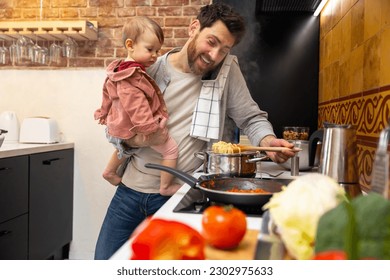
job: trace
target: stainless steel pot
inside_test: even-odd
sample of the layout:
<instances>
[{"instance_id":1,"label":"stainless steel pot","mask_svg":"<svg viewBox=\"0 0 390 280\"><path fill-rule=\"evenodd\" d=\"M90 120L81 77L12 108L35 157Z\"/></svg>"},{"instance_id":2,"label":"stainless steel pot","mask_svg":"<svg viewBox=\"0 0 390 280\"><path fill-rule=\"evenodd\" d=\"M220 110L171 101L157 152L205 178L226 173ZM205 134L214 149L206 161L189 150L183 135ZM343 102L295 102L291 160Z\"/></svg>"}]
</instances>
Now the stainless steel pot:
<instances>
[{"instance_id":1,"label":"stainless steel pot","mask_svg":"<svg viewBox=\"0 0 390 280\"><path fill-rule=\"evenodd\" d=\"M201 152L197 152L193 155L203 161L203 172L207 174L209 173L216 174L222 174L227 175L231 177L246 177L248 178L256 176L256 162L263 160L268 157L263 155L258 152L254 151L250 151L238 153L225 154L221 153L215 153L211 151L205 151Z\"/></svg>"}]
</instances>

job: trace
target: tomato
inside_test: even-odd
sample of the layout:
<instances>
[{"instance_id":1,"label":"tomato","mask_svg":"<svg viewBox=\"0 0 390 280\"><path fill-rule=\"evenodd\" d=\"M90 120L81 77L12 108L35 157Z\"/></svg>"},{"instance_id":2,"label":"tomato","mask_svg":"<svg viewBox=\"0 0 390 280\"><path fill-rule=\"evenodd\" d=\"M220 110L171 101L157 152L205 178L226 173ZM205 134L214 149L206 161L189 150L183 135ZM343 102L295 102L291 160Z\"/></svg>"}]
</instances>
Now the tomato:
<instances>
[{"instance_id":1,"label":"tomato","mask_svg":"<svg viewBox=\"0 0 390 280\"><path fill-rule=\"evenodd\" d=\"M232 206L218 206L214 205L207 208L204 212L202 218L202 234L209 245L219 249L231 249L238 246L245 234L247 228L246 215L240 210Z\"/></svg>"},{"instance_id":2,"label":"tomato","mask_svg":"<svg viewBox=\"0 0 390 280\"><path fill-rule=\"evenodd\" d=\"M204 249L205 245L205 241L200 233L191 227L179 222L160 219L149 219L139 226L141 227L136 234L131 244L132 254L131 259L134 260L188 260L200 260L205 259Z\"/></svg>"},{"instance_id":3,"label":"tomato","mask_svg":"<svg viewBox=\"0 0 390 280\"><path fill-rule=\"evenodd\" d=\"M345 260L347 259L347 255L344 251L338 250L332 250L328 251L319 252L314 256L313 260Z\"/></svg>"}]
</instances>

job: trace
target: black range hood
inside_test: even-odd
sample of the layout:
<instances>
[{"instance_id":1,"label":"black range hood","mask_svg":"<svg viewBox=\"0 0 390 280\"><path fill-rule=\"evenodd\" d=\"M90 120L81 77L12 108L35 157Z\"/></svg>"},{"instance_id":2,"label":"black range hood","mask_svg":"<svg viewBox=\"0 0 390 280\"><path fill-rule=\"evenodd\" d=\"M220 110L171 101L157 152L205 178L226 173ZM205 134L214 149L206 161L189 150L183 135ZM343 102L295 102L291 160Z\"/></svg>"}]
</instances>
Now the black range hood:
<instances>
[{"instance_id":1,"label":"black range hood","mask_svg":"<svg viewBox=\"0 0 390 280\"><path fill-rule=\"evenodd\" d=\"M314 13L316 9L320 4L321 0L256 0L256 14L284 13L295 14L310 13Z\"/></svg>"},{"instance_id":2,"label":"black range hood","mask_svg":"<svg viewBox=\"0 0 390 280\"><path fill-rule=\"evenodd\" d=\"M246 21L247 31L242 41L232 50L232 54L237 56L241 70L246 80L248 88L255 102L259 104L260 108L269 113L268 117L273 126L276 135L282 138L283 126L301 126L310 127L310 132L317 130L319 126L317 122L318 116L319 44L319 17L314 17L312 10L316 7L303 8L308 6L302 4L308 0L287 0L283 1L273 0L218 0L230 5L243 15ZM263 7L263 12L255 14L256 7Z\"/></svg>"}]
</instances>

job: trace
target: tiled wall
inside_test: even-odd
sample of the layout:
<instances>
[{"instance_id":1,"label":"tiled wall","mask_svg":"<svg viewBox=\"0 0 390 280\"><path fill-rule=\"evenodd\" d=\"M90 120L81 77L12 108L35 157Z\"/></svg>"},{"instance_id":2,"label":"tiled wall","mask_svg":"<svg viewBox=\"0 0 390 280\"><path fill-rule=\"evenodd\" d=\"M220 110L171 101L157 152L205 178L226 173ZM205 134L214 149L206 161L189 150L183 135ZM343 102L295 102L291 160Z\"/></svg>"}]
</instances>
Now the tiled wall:
<instances>
[{"instance_id":1,"label":"tiled wall","mask_svg":"<svg viewBox=\"0 0 390 280\"><path fill-rule=\"evenodd\" d=\"M370 188L371 176L374 156L380 131L386 126L390 117L390 0L329 0L321 15L320 24L320 59L319 94L319 115L318 124L320 128L325 121L341 124L354 124L357 128L358 152L358 164L361 187L366 190Z\"/></svg>"},{"instance_id":2,"label":"tiled wall","mask_svg":"<svg viewBox=\"0 0 390 280\"><path fill-rule=\"evenodd\" d=\"M177 46L182 46L188 37L188 27L190 22L198 13L200 7L213 1L209 0L71 0L0 0L0 21L22 21L49 20L81 20L98 21L98 41L82 42L78 42L79 46L79 54L77 59L62 60L61 67L106 67L114 58L127 56L121 41L121 29L124 23L129 17L137 15L145 15L154 19L163 27L165 40L162 52L163 53ZM11 45L9 41L6 45Z\"/></svg>"}]
</instances>

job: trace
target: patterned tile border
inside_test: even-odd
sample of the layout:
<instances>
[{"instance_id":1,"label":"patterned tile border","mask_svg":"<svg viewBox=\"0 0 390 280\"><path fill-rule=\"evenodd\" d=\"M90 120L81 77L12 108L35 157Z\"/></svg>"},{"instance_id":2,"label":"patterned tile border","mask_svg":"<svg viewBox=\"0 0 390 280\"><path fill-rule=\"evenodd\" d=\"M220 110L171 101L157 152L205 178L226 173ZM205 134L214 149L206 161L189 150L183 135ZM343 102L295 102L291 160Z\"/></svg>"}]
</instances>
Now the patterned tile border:
<instances>
[{"instance_id":1,"label":"patterned tile border","mask_svg":"<svg viewBox=\"0 0 390 280\"><path fill-rule=\"evenodd\" d=\"M328 122L340 124L353 124L357 129L358 168L360 176L360 184L362 189L366 191L370 189L372 168L379 134L384 127L388 124L390 117L390 86L386 86L361 93L319 104L318 125L320 128L324 122Z\"/></svg>"}]
</instances>

